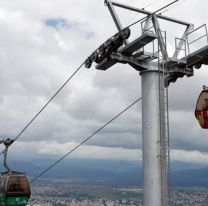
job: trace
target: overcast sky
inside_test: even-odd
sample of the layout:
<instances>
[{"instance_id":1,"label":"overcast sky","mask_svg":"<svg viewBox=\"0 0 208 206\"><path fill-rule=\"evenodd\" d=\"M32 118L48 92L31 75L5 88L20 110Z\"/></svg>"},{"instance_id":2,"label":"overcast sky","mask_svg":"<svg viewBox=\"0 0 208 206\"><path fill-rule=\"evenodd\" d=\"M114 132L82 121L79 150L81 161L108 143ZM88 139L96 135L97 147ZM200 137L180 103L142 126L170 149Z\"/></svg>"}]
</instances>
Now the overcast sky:
<instances>
[{"instance_id":1,"label":"overcast sky","mask_svg":"<svg viewBox=\"0 0 208 206\"><path fill-rule=\"evenodd\" d=\"M0 86L0 138L14 138L39 110L44 104L85 59L100 45L117 31L109 12L103 0L20 0L16 1L10 0L0 0ZM141 79L139 73L128 65L117 65L106 71L96 71L94 65L88 70L83 67L75 77L28 129L11 148L14 154L55 155L61 156L105 123L135 100L141 96ZM176 84L171 84L169 88L170 128L171 156L172 160L208 162L208 130L202 130L195 119L194 112L197 99L203 85L208 83L208 65L199 70L195 70L195 77L179 79ZM141 160L141 101L115 121L73 155L74 157L85 158L110 159ZM182 0L163 14L195 24L195 27L208 23L208 16L207 12L208 4L206 0ZM167 31L169 52L173 51L175 37L181 37L184 28L171 23L161 22L161 27ZM153 11L170 2L166 0L151 1L141 0L121 0L120 2ZM124 27L144 16L133 12L116 9ZM140 35L140 23L132 29L132 37ZM202 35L204 31L200 30L197 35ZM198 43L191 49L197 49ZM203 45L208 44L204 40Z\"/></svg>"}]
</instances>

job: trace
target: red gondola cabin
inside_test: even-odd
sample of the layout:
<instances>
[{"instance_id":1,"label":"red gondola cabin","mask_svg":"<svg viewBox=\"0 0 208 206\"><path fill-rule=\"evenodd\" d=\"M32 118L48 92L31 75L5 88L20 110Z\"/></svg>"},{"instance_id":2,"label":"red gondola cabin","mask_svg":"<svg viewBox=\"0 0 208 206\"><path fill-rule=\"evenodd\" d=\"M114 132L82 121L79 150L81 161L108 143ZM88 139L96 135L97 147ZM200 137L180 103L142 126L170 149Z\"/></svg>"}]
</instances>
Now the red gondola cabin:
<instances>
[{"instance_id":1,"label":"red gondola cabin","mask_svg":"<svg viewBox=\"0 0 208 206\"><path fill-rule=\"evenodd\" d=\"M196 117L201 127L205 129L208 129L208 88L204 87L204 89L199 96L196 107L195 114Z\"/></svg>"}]
</instances>

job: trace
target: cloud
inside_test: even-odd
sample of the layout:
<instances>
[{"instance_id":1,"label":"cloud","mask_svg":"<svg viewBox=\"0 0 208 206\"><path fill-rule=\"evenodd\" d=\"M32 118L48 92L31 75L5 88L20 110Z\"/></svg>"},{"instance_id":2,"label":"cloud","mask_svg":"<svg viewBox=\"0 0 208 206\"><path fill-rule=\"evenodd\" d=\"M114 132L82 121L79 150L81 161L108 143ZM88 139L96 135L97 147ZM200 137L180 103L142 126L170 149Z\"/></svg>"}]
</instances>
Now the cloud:
<instances>
[{"instance_id":1,"label":"cloud","mask_svg":"<svg viewBox=\"0 0 208 206\"><path fill-rule=\"evenodd\" d=\"M142 158L142 151L137 149L129 149L121 148L105 147L101 147L89 145L84 145L71 155L70 156L71 158L96 159L101 159L122 160L141 160ZM23 142L18 142L12 147L11 148L11 152L12 150L13 154L18 153L27 153L29 149L31 155L35 154L36 155L50 155L61 156L66 154L80 143L76 142L60 143L59 142L53 141L47 142L49 141L40 141L38 144L35 140L35 142L25 142L23 145Z\"/></svg>"},{"instance_id":2,"label":"cloud","mask_svg":"<svg viewBox=\"0 0 208 206\"><path fill-rule=\"evenodd\" d=\"M200 151L194 150L190 151L180 150L172 150L171 153L171 160L173 160L174 162L174 160L178 161L194 163L207 163L208 159L208 153L198 152Z\"/></svg>"},{"instance_id":3,"label":"cloud","mask_svg":"<svg viewBox=\"0 0 208 206\"><path fill-rule=\"evenodd\" d=\"M128 149L120 147L104 147L89 145L83 145L73 153L66 158L97 159L114 160L142 161L142 149ZM31 155L50 156L48 155L56 156L57 158L67 154L75 147L80 143L74 141L66 143L62 143L55 141L42 141L38 142L34 141L35 142L18 142L13 146L10 149L12 153L9 156L11 157L16 154L23 153L27 153L29 149ZM188 151L180 149L172 149L170 155L172 161L176 161L196 163L206 163L208 160L208 152L202 152L195 150Z\"/></svg>"},{"instance_id":4,"label":"cloud","mask_svg":"<svg viewBox=\"0 0 208 206\"><path fill-rule=\"evenodd\" d=\"M0 17L0 40L1 44L0 53L0 80L1 84L0 95L0 133L1 137L15 137L83 61L110 36L117 32L116 28L108 10L103 4L103 0L84 1L80 0L57 0L51 1L31 0L29 5L27 0L16 1L8 0L1 2ZM139 73L128 65L119 64L104 72L95 70L94 66L89 70L82 68L74 78L20 138L20 142L15 143L17 152L27 153L34 144L38 153L62 153L60 147L66 147L65 151L73 145L92 133L135 100L141 96L141 79ZM200 153L207 152L207 134L206 130L201 130L193 114L197 98L203 85L207 83L208 70L205 65L201 70L195 70L195 77L179 79L176 84L172 84L169 88L170 126L171 148L189 153L194 150ZM116 154L123 151L122 158L134 159L136 149L141 149L141 103L138 103L125 114L106 128L84 147L80 157L90 148L94 151L101 151L103 159L109 157L117 150ZM206 23L206 12L201 12L206 9L207 1L200 4L196 0L180 3L162 15L169 15L185 21L192 21L197 25ZM170 52L174 49L175 36L179 37L183 32L184 27L178 27L174 24L167 24L161 21L162 28L167 28L168 44ZM121 9L116 9L124 27L143 16ZM120 2L141 8L150 3L143 0L139 5L137 0L124 0ZM158 1L147 8L153 11L170 2L165 1ZM132 36L138 36L140 30L140 24L132 28ZM199 153L190 153L197 156Z\"/></svg>"}]
</instances>

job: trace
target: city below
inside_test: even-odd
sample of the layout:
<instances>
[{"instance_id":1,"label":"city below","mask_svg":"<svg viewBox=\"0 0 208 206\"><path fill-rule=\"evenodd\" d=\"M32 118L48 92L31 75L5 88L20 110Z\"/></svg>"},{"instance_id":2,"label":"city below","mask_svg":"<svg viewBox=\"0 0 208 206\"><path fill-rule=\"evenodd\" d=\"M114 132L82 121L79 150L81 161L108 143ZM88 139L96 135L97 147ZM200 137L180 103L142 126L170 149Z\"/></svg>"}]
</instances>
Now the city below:
<instances>
[{"instance_id":1,"label":"city below","mask_svg":"<svg viewBox=\"0 0 208 206\"><path fill-rule=\"evenodd\" d=\"M110 206L143 206L142 173L142 163L138 161L93 160L86 159L67 159L67 161L59 164L59 166L48 172L45 176L31 184L32 195L27 206L83 206L103 206L101 205ZM172 161L171 166L170 181L171 185L170 196L170 206L208 206L208 186L207 182L208 174L208 168L206 163L189 163L176 161ZM21 160L13 159L9 159L12 167L26 171L30 181L35 177L56 159L54 158L32 158L28 156L24 158L14 157Z\"/></svg>"},{"instance_id":2,"label":"city below","mask_svg":"<svg viewBox=\"0 0 208 206\"><path fill-rule=\"evenodd\" d=\"M33 193L28 206L91 206L143 206L143 190L136 187L123 187L87 185L73 185L69 183L63 181L61 182L46 182L41 184L37 183L32 186ZM192 205L197 206L204 206L208 205L208 189L204 188L173 188L170 193L170 206L188 206Z\"/></svg>"}]
</instances>

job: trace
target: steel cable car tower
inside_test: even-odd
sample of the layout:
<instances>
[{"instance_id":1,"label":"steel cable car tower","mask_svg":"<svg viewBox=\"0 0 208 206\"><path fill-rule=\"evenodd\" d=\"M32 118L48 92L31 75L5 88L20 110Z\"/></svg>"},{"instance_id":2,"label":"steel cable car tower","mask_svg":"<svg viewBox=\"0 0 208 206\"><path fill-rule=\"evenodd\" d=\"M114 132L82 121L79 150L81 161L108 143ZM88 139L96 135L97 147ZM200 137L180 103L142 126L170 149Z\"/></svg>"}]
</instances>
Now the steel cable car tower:
<instances>
[{"instance_id":1,"label":"steel cable car tower","mask_svg":"<svg viewBox=\"0 0 208 206\"><path fill-rule=\"evenodd\" d=\"M85 62L85 67L89 69L94 61L97 64L96 69L105 71L117 63L128 64L140 73L142 81L142 132L143 168L144 190L144 206L167 206L169 201L169 130L168 107L168 94L167 89L170 83L174 83L178 78L194 76L194 68L199 69L202 64L208 64L208 41L207 28L205 24L194 30L193 24L161 15L156 12L151 12L108 0L105 0L105 4L108 8L119 32L110 38L89 56ZM131 42L128 41L131 31L129 27L123 28L114 8L115 6L121 8L147 15L141 23L142 27L142 31L140 36ZM185 27L183 35L179 38L175 37L175 53L170 57L167 50L166 32L161 30L159 19L182 25ZM207 41L206 45L195 52L191 53L190 46L194 43L203 38ZM193 40L189 38L192 33L204 28L205 34ZM145 52L145 46L152 44L152 52ZM162 8L165 8L178 1L177 0ZM182 52L185 54L180 58ZM155 50L155 45L159 46Z\"/></svg>"}]
</instances>

